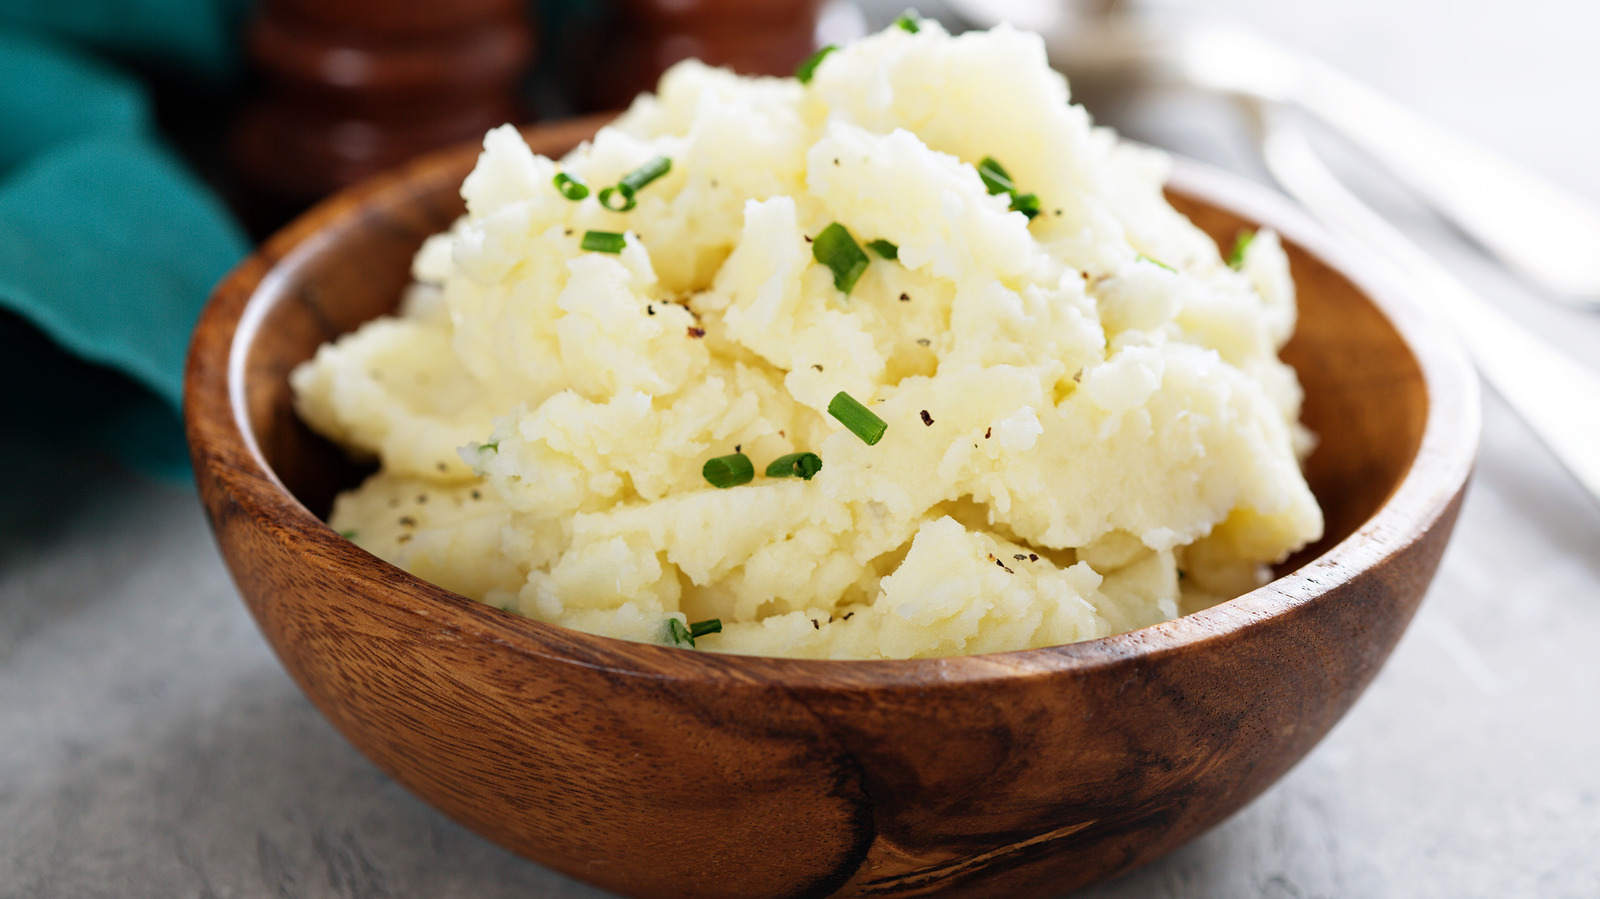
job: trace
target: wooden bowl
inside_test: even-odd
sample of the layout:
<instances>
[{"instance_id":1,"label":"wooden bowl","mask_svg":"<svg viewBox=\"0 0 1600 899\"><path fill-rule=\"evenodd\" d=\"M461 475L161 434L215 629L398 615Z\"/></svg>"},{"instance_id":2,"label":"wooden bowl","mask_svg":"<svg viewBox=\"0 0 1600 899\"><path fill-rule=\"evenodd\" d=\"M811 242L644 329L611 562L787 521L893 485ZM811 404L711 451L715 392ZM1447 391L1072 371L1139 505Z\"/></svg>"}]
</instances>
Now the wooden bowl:
<instances>
[{"instance_id":1,"label":"wooden bowl","mask_svg":"<svg viewBox=\"0 0 1600 899\"><path fill-rule=\"evenodd\" d=\"M912 896L937 892L1012 897L1061 893L1154 859L1226 818L1274 782L1331 728L1377 672L1419 603L1450 533L1474 457L1478 424L1476 378L1458 349L1389 287L1271 192L1180 160L1172 180L1172 199L1202 227L1226 242L1242 227L1270 224L1286 237L1302 302L1301 330L1287 351L1306 387L1305 421L1322 437L1307 472L1327 515L1328 537L1289 562L1269 586L1196 614L1127 634L1055 648L939 660L822 662L696 653L599 637L511 615L414 578L339 537L317 517L360 473L295 419L285 375L320 344L393 307L419 243L461 214L458 186L477 155L468 147L429 158L329 200L267 243L221 284L197 327L187 373L186 413L196 479L224 556L251 611L292 677L345 736L390 776L478 833L534 861L615 892L638 896ZM530 129L534 150L557 157L598 126L593 119Z\"/></svg>"}]
</instances>

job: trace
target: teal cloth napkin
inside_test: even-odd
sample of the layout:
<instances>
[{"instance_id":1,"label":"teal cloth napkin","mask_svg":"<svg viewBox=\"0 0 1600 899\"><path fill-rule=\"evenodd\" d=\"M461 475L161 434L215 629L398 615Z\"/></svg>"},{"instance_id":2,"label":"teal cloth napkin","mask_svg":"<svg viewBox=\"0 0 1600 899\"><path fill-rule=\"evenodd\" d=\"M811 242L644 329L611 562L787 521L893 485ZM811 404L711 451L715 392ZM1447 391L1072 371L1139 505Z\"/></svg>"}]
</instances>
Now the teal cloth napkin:
<instances>
[{"instance_id":1,"label":"teal cloth napkin","mask_svg":"<svg viewBox=\"0 0 1600 899\"><path fill-rule=\"evenodd\" d=\"M212 287L249 249L248 239L221 203L161 140L156 131L148 90L132 72L153 70L219 88L229 86L241 68L240 32L248 0L0 0L0 379L0 438L18 428L64 444L103 446L144 471L187 480L188 467L180 420L182 370L191 328ZM529 0L548 31L547 61L561 62L559 45L572 22L601 15L609 7L601 0Z\"/></svg>"},{"instance_id":2,"label":"teal cloth napkin","mask_svg":"<svg viewBox=\"0 0 1600 899\"><path fill-rule=\"evenodd\" d=\"M144 85L108 58L153 64L197 78L225 80L236 64L238 0L74 0L48 3L0 0L0 216L0 367L8 391L0 403L6 429L38 430L65 442L94 440L146 472L186 478L187 464L179 416L184 358L190 330L213 285L250 250L248 239L223 205L158 138Z\"/></svg>"}]
</instances>

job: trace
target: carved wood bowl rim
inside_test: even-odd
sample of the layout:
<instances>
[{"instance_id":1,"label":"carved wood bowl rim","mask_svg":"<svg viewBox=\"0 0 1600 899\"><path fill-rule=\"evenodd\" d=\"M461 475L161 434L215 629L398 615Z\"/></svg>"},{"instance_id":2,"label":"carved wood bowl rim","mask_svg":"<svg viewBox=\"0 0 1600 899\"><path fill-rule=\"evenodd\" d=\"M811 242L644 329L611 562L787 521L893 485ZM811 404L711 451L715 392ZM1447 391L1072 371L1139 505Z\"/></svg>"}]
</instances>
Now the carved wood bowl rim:
<instances>
[{"instance_id":1,"label":"carved wood bowl rim","mask_svg":"<svg viewBox=\"0 0 1600 899\"><path fill-rule=\"evenodd\" d=\"M754 677L812 689L918 689L1085 670L1143 656L1200 650L1213 641L1239 639L1265 619L1311 601L1399 553L1444 518L1463 492L1475 461L1479 426L1478 382L1470 362L1445 326L1415 304L1384 270L1334 237L1286 198L1241 177L1174 155L1169 189L1273 228L1351 281L1394 327L1414 356L1428 389L1428 415L1417 455L1387 501L1359 528L1316 557L1258 589L1207 609L1134 631L1056 647L969 656L902 660L805 660L688 651L594 635L508 613L426 582L372 555L341 537L290 493L264 457L247 416L245 356L266 315L281 265L317 248L330 232L365 207L476 154L476 147L464 146L436 152L343 192L322 203L276 234L221 282L202 316L186 377L186 415L197 474L224 458L249 460L225 473L235 499L266 525L296 533L327 556L328 568L382 579L394 593L424 604L440 625L496 642L507 653L542 655L577 650L576 664L597 661L636 675L717 679ZM555 129L586 138L610 116L597 116L556 125ZM225 379L206 378L209 371L226 372ZM552 128L532 126L530 136Z\"/></svg>"}]
</instances>

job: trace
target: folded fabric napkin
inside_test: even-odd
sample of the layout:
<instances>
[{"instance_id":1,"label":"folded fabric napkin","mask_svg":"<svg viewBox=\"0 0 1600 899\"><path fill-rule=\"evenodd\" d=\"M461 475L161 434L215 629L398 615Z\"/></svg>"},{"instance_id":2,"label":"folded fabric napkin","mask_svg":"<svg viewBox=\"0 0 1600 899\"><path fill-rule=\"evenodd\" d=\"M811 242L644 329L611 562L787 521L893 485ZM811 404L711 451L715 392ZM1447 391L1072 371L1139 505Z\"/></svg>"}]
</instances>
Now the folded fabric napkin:
<instances>
[{"instance_id":1,"label":"folded fabric napkin","mask_svg":"<svg viewBox=\"0 0 1600 899\"><path fill-rule=\"evenodd\" d=\"M250 248L245 234L218 199L158 137L148 91L133 71L158 71L218 88L228 85L241 68L240 32L248 0L0 0L0 371L9 390L0 402L0 436L19 428L75 445L93 439L142 470L187 480L188 468L179 416L184 355L192 326L212 287ZM601 0L539 0L537 18L562 35L570 22L605 14Z\"/></svg>"},{"instance_id":2,"label":"folded fabric napkin","mask_svg":"<svg viewBox=\"0 0 1600 899\"><path fill-rule=\"evenodd\" d=\"M222 204L157 136L144 85L106 57L153 63L200 78L224 79L235 66L237 0L83 0L51 4L0 0L0 225L0 373L6 374L7 394L0 404L6 429L38 430L64 442L94 439L146 472L186 478L187 465L179 416L184 358L190 330L211 288L250 249L248 240Z\"/></svg>"}]
</instances>

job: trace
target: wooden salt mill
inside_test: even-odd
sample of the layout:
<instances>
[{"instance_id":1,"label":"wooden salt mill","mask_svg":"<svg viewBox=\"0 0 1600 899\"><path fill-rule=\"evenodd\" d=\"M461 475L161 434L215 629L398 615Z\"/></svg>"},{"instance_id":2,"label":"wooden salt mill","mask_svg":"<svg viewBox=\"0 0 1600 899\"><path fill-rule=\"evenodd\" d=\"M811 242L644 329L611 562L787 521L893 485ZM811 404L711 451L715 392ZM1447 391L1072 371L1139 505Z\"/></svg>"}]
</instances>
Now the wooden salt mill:
<instances>
[{"instance_id":1,"label":"wooden salt mill","mask_svg":"<svg viewBox=\"0 0 1600 899\"><path fill-rule=\"evenodd\" d=\"M815 36L822 0L612 0L615 16L588 69L589 75L576 86L585 105L595 109L624 108L638 92L654 89L661 73L681 59L696 57L712 65L726 66L744 74L791 75L796 65L816 49Z\"/></svg>"},{"instance_id":2,"label":"wooden salt mill","mask_svg":"<svg viewBox=\"0 0 1600 899\"><path fill-rule=\"evenodd\" d=\"M247 216L268 228L328 193L436 147L479 138L493 126L526 119L518 101L519 82L532 57L533 32L523 0L262 0L248 34L249 53L262 80L262 97L242 115L234 135L233 153Z\"/></svg>"}]
</instances>

